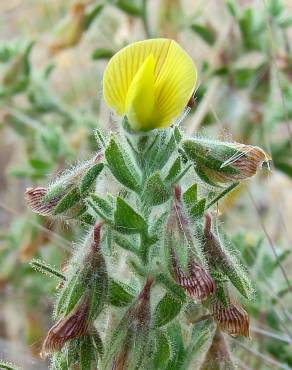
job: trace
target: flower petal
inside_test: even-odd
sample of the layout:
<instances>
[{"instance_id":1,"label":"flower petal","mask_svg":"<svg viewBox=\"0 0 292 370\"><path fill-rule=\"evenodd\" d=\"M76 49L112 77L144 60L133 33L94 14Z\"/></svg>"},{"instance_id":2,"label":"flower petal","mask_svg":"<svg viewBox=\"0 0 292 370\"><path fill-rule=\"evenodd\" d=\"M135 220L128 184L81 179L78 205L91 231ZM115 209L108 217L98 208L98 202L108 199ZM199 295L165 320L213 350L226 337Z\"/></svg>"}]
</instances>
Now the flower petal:
<instances>
[{"instance_id":1,"label":"flower petal","mask_svg":"<svg viewBox=\"0 0 292 370\"><path fill-rule=\"evenodd\" d=\"M154 88L154 74L155 62L154 58L152 54L150 54L140 68L134 77L129 87L126 99L126 105L127 115L128 119L131 123L137 130L149 128L149 123L151 122L151 118L154 106L154 99L155 95Z\"/></svg>"},{"instance_id":2,"label":"flower petal","mask_svg":"<svg viewBox=\"0 0 292 370\"><path fill-rule=\"evenodd\" d=\"M167 127L172 123L173 119L180 115L187 104L194 90L197 76L195 65L189 55L175 42L171 41L167 56L161 69L155 84L157 97L154 112L156 112L156 123L157 121L160 127Z\"/></svg>"}]
</instances>

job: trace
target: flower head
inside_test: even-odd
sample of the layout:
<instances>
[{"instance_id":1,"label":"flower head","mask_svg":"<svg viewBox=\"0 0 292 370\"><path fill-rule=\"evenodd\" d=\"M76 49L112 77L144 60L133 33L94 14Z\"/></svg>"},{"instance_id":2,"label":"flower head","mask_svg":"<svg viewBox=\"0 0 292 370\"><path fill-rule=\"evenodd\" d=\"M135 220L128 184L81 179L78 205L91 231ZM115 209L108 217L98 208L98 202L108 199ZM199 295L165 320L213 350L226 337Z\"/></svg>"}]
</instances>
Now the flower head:
<instances>
[{"instance_id":1,"label":"flower head","mask_svg":"<svg viewBox=\"0 0 292 370\"><path fill-rule=\"evenodd\" d=\"M271 157L262 149L256 146L242 144L234 142L233 143L197 138L185 140L183 143L183 148L190 161L194 162L196 172L201 179L212 186L220 186L240 180L243 180L251 177L255 175L258 168L265 166L269 168Z\"/></svg>"},{"instance_id":2,"label":"flower head","mask_svg":"<svg viewBox=\"0 0 292 370\"><path fill-rule=\"evenodd\" d=\"M110 61L105 71L103 81L103 91L105 100L108 106L114 109L118 115L127 116L130 125L133 130L141 131L145 131L156 128L168 127L173 121L177 117L182 113L192 95L196 81L196 68L191 58L175 41L168 39L150 39L131 44L118 52Z\"/></svg>"}]
</instances>

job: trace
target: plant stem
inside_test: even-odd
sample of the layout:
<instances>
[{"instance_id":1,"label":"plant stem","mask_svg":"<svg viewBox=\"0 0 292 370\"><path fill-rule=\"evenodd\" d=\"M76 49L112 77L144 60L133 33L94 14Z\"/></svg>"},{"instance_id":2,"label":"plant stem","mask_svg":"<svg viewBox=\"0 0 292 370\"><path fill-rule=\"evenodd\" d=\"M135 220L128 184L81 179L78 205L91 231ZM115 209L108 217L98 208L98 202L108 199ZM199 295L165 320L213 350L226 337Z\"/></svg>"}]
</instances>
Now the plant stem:
<instances>
[{"instance_id":1,"label":"plant stem","mask_svg":"<svg viewBox=\"0 0 292 370\"><path fill-rule=\"evenodd\" d=\"M217 202L223 197L230 192L236 187L239 185L239 182L236 182L232 184L227 188L223 191L216 197L207 204L205 210L209 209L211 206Z\"/></svg>"}]
</instances>

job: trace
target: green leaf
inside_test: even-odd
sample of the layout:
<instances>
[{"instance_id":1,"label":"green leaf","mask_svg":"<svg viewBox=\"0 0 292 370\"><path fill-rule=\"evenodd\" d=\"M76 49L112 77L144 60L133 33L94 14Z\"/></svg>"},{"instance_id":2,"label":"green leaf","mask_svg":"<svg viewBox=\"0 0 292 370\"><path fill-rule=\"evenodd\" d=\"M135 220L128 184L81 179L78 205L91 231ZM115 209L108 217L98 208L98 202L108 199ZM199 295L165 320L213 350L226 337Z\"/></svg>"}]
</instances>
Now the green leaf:
<instances>
[{"instance_id":1,"label":"green leaf","mask_svg":"<svg viewBox=\"0 0 292 370\"><path fill-rule=\"evenodd\" d=\"M102 10L104 6L100 4L97 3L90 11L86 14L84 22L84 27L86 31L91 25L94 20L99 14Z\"/></svg>"},{"instance_id":2,"label":"green leaf","mask_svg":"<svg viewBox=\"0 0 292 370\"><path fill-rule=\"evenodd\" d=\"M287 16L287 17L279 19L278 22L279 26L282 28L288 28L292 26L292 16Z\"/></svg>"},{"instance_id":3,"label":"green leaf","mask_svg":"<svg viewBox=\"0 0 292 370\"><path fill-rule=\"evenodd\" d=\"M116 243L122 248L128 251L132 252L136 254L139 254L139 248L136 246L130 241L124 237L120 234L118 233L114 233L113 238L115 242Z\"/></svg>"},{"instance_id":4,"label":"green leaf","mask_svg":"<svg viewBox=\"0 0 292 370\"><path fill-rule=\"evenodd\" d=\"M270 0L267 4L267 8L272 17L276 17L280 16L284 9L283 1L279 0Z\"/></svg>"},{"instance_id":5,"label":"green leaf","mask_svg":"<svg viewBox=\"0 0 292 370\"><path fill-rule=\"evenodd\" d=\"M92 344L91 340L90 335L87 335L82 338L80 346L80 370L91 370L91 364L93 357L93 351Z\"/></svg>"},{"instance_id":6,"label":"green leaf","mask_svg":"<svg viewBox=\"0 0 292 370\"><path fill-rule=\"evenodd\" d=\"M102 252L104 256L110 256L112 255L113 237L113 230L111 225L107 224L106 223L103 227L102 238L101 240Z\"/></svg>"},{"instance_id":7,"label":"green leaf","mask_svg":"<svg viewBox=\"0 0 292 370\"><path fill-rule=\"evenodd\" d=\"M98 332L96 330L95 332L91 334L91 339L94 347L98 354L102 357L104 352L104 348L102 340Z\"/></svg>"},{"instance_id":8,"label":"green leaf","mask_svg":"<svg viewBox=\"0 0 292 370\"><path fill-rule=\"evenodd\" d=\"M155 352L153 360L153 369L158 370L166 370L167 368L167 364L172 353L170 352L172 351L170 343L167 336L163 332L159 331L157 331L155 338Z\"/></svg>"},{"instance_id":9,"label":"green leaf","mask_svg":"<svg viewBox=\"0 0 292 370\"><path fill-rule=\"evenodd\" d=\"M207 199L203 198L200 200L194 205L188 211L192 219L195 220L199 218L203 217L205 210L206 200Z\"/></svg>"},{"instance_id":10,"label":"green leaf","mask_svg":"<svg viewBox=\"0 0 292 370\"><path fill-rule=\"evenodd\" d=\"M178 300L171 294L167 292L165 295L158 304L154 312L154 325L155 327L159 327L163 326L167 324L172 320L180 313L182 306L182 302Z\"/></svg>"},{"instance_id":11,"label":"green leaf","mask_svg":"<svg viewBox=\"0 0 292 370\"><path fill-rule=\"evenodd\" d=\"M169 170L169 171L166 177L165 176L165 181L171 183L175 180L181 171L182 166L181 162L181 158L179 157L176 158L176 159Z\"/></svg>"},{"instance_id":12,"label":"green leaf","mask_svg":"<svg viewBox=\"0 0 292 370\"><path fill-rule=\"evenodd\" d=\"M225 292L222 280L221 282L217 280L216 281L217 285L216 287L216 291L215 293L218 298L225 307L228 307L230 303L229 304L230 300L227 297L225 293ZM223 278L222 279L223 281Z\"/></svg>"},{"instance_id":13,"label":"green leaf","mask_svg":"<svg viewBox=\"0 0 292 370\"><path fill-rule=\"evenodd\" d=\"M108 296L110 304L117 307L123 307L129 305L133 300L134 299L134 295L130 294L124 287L126 287L126 285L115 281L112 279L110 279L109 286L109 296ZM129 286L128 289L129 291Z\"/></svg>"},{"instance_id":14,"label":"green leaf","mask_svg":"<svg viewBox=\"0 0 292 370\"><path fill-rule=\"evenodd\" d=\"M105 139L101 131L101 130L96 128L94 131L94 136L97 142L97 148L98 146L97 150L103 150L101 149L105 148Z\"/></svg>"},{"instance_id":15,"label":"green leaf","mask_svg":"<svg viewBox=\"0 0 292 370\"><path fill-rule=\"evenodd\" d=\"M46 262L33 258L30 262L31 267L37 271L38 271L51 277L57 277L57 278L62 280L66 280L65 276L58 270Z\"/></svg>"},{"instance_id":16,"label":"green leaf","mask_svg":"<svg viewBox=\"0 0 292 370\"><path fill-rule=\"evenodd\" d=\"M166 202L169 198L171 194L168 188L166 187L161 178L159 172L156 172L149 177L146 182L145 185L142 195L142 199L146 204L150 206L154 206L159 205Z\"/></svg>"},{"instance_id":17,"label":"green leaf","mask_svg":"<svg viewBox=\"0 0 292 370\"><path fill-rule=\"evenodd\" d=\"M94 50L91 56L93 60L105 59L109 59L116 53L110 49L104 48L98 48Z\"/></svg>"},{"instance_id":18,"label":"green leaf","mask_svg":"<svg viewBox=\"0 0 292 370\"><path fill-rule=\"evenodd\" d=\"M216 40L216 36L214 30L213 30L209 27L197 24L192 24L191 27L192 31L193 31L199 35L207 44L212 45L214 44Z\"/></svg>"},{"instance_id":19,"label":"green leaf","mask_svg":"<svg viewBox=\"0 0 292 370\"><path fill-rule=\"evenodd\" d=\"M105 261L102 255L100 255L100 259L98 268L94 272L93 276L90 278L84 279L91 284L91 297L90 308L89 312L88 319L92 321L95 320L103 308L107 298L108 294L108 282L109 284L108 274L107 274Z\"/></svg>"},{"instance_id":20,"label":"green leaf","mask_svg":"<svg viewBox=\"0 0 292 370\"><path fill-rule=\"evenodd\" d=\"M184 203L186 206L189 214L192 219L195 220L203 216L205 210L206 200L207 199L203 198L199 200L197 198L197 184L192 184L183 194L183 199Z\"/></svg>"},{"instance_id":21,"label":"green leaf","mask_svg":"<svg viewBox=\"0 0 292 370\"><path fill-rule=\"evenodd\" d=\"M179 144L183 136L182 130L180 129L178 125L177 124L174 128L173 133L176 144Z\"/></svg>"},{"instance_id":22,"label":"green leaf","mask_svg":"<svg viewBox=\"0 0 292 370\"><path fill-rule=\"evenodd\" d=\"M183 368L189 368L190 365L194 363L198 363L198 361L202 359L202 353L204 356L209 349L211 345L214 334L215 328L213 321L209 319L199 322L195 324L192 331L192 335L189 346L186 350L186 353L183 364Z\"/></svg>"},{"instance_id":23,"label":"green leaf","mask_svg":"<svg viewBox=\"0 0 292 370\"><path fill-rule=\"evenodd\" d=\"M51 364L52 369L55 370L68 370L68 366L67 357L64 353L60 353L60 352L58 353L54 353L52 357Z\"/></svg>"},{"instance_id":24,"label":"green leaf","mask_svg":"<svg viewBox=\"0 0 292 370\"><path fill-rule=\"evenodd\" d=\"M91 196L87 201L87 202L89 206L93 211L96 214L102 218L110 223L112 223L113 215L113 208L111 204L105 199L101 198L95 194L91 194Z\"/></svg>"},{"instance_id":25,"label":"green leaf","mask_svg":"<svg viewBox=\"0 0 292 370\"><path fill-rule=\"evenodd\" d=\"M20 370L20 368L15 365L5 361L1 360L0 361L0 369L11 370Z\"/></svg>"},{"instance_id":26,"label":"green leaf","mask_svg":"<svg viewBox=\"0 0 292 370\"><path fill-rule=\"evenodd\" d=\"M116 6L128 14L132 16L142 16L142 9L141 4L137 4L137 0L116 0L114 3Z\"/></svg>"},{"instance_id":27,"label":"green leaf","mask_svg":"<svg viewBox=\"0 0 292 370\"><path fill-rule=\"evenodd\" d=\"M237 68L237 69L233 71L233 78L235 86L240 89L241 88L245 88L249 86L253 81L253 79L256 74L256 70L253 68Z\"/></svg>"},{"instance_id":28,"label":"green leaf","mask_svg":"<svg viewBox=\"0 0 292 370\"><path fill-rule=\"evenodd\" d=\"M87 171L85 175L82 178L80 184L80 190L81 194L82 194L88 191L104 168L104 164L102 163L97 163Z\"/></svg>"},{"instance_id":29,"label":"green leaf","mask_svg":"<svg viewBox=\"0 0 292 370\"><path fill-rule=\"evenodd\" d=\"M220 248L223 253L218 261L218 267L220 266L221 271L226 274L234 286L245 298L250 299L254 296L254 288L249 278L245 267L240 263L238 251L235 248L229 239L223 231L220 231Z\"/></svg>"},{"instance_id":30,"label":"green leaf","mask_svg":"<svg viewBox=\"0 0 292 370\"><path fill-rule=\"evenodd\" d=\"M30 159L29 162L32 167L37 170L42 171L48 171L48 169L50 169L51 164L40 159Z\"/></svg>"},{"instance_id":31,"label":"green leaf","mask_svg":"<svg viewBox=\"0 0 292 370\"><path fill-rule=\"evenodd\" d=\"M58 203L56 207L54 209L54 213L55 215L60 214L65 212L75 205L81 198L81 196L79 190L76 188L74 188L66 194Z\"/></svg>"},{"instance_id":32,"label":"green leaf","mask_svg":"<svg viewBox=\"0 0 292 370\"><path fill-rule=\"evenodd\" d=\"M172 279L170 279L165 273L161 273L156 276L156 282L158 282L162 284L172 295L176 297L176 299L182 301L180 302L185 302L186 298L186 296L184 292L181 287L174 283Z\"/></svg>"},{"instance_id":33,"label":"green leaf","mask_svg":"<svg viewBox=\"0 0 292 370\"><path fill-rule=\"evenodd\" d=\"M182 366L185 358L186 352L185 353L183 338L181 328L179 323L175 322L167 328L167 331L174 350L174 352L167 366L167 370L182 370L186 369L186 368Z\"/></svg>"},{"instance_id":34,"label":"green leaf","mask_svg":"<svg viewBox=\"0 0 292 370\"><path fill-rule=\"evenodd\" d=\"M197 185L196 183L192 185L183 193L183 200L187 208L190 208L194 206L194 205L197 201Z\"/></svg>"},{"instance_id":35,"label":"green leaf","mask_svg":"<svg viewBox=\"0 0 292 370\"><path fill-rule=\"evenodd\" d=\"M77 272L76 270L76 275L72 277L71 281L68 282L68 285L66 283L66 287L68 286L68 293L64 290L63 292L65 296L66 301L66 305L63 307L65 315L68 315L80 301L87 288L87 284L86 279L88 279L88 274L83 270L78 270Z\"/></svg>"},{"instance_id":36,"label":"green leaf","mask_svg":"<svg viewBox=\"0 0 292 370\"><path fill-rule=\"evenodd\" d=\"M118 230L123 233L145 233L147 229L147 224L141 215L140 215L127 203L121 198L117 196L116 207L114 214L114 224Z\"/></svg>"},{"instance_id":37,"label":"green leaf","mask_svg":"<svg viewBox=\"0 0 292 370\"><path fill-rule=\"evenodd\" d=\"M119 182L130 189L139 192L141 182L140 175L135 168L131 158L121 145L117 142L116 138L112 135L107 146L105 151L105 155L107 162L108 166L112 173Z\"/></svg>"},{"instance_id":38,"label":"green leaf","mask_svg":"<svg viewBox=\"0 0 292 370\"><path fill-rule=\"evenodd\" d=\"M167 212L164 212L160 215L156 216L152 223L150 224L149 228L149 232L150 238L154 240L154 242L159 240L160 239L163 232L164 227L166 220L169 215L169 211L165 211Z\"/></svg>"},{"instance_id":39,"label":"green leaf","mask_svg":"<svg viewBox=\"0 0 292 370\"><path fill-rule=\"evenodd\" d=\"M235 0L225 0L226 5L230 13L233 17L236 17L237 13L236 2Z\"/></svg>"},{"instance_id":40,"label":"green leaf","mask_svg":"<svg viewBox=\"0 0 292 370\"><path fill-rule=\"evenodd\" d=\"M146 170L148 174L152 174L156 170L162 169L176 149L181 139L181 135L180 130L176 128L172 131L168 130L162 130L157 134L158 136L155 142L147 152L147 157Z\"/></svg>"},{"instance_id":41,"label":"green leaf","mask_svg":"<svg viewBox=\"0 0 292 370\"><path fill-rule=\"evenodd\" d=\"M91 214L87 213L86 213L79 216L79 220L82 224L87 225L93 226L95 223L95 219Z\"/></svg>"}]
</instances>

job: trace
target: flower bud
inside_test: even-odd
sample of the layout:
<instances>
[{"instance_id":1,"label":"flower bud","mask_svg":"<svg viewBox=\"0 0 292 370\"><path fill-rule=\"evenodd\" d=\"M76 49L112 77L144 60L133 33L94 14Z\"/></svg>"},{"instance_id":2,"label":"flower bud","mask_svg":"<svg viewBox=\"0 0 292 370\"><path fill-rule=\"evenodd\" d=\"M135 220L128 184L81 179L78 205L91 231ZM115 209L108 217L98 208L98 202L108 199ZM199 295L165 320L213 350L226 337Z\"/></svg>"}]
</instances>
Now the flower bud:
<instances>
[{"instance_id":1,"label":"flower bud","mask_svg":"<svg viewBox=\"0 0 292 370\"><path fill-rule=\"evenodd\" d=\"M268 167L271 160L270 156L263 150L256 146L246 145L238 143L232 143L209 140L205 139L196 138L185 140L182 145L184 150L190 161L192 161L195 165L195 169L199 177L208 184L214 186L220 186L240 180L243 180L251 177L256 174L258 168L262 168L265 163Z\"/></svg>"},{"instance_id":2,"label":"flower bud","mask_svg":"<svg viewBox=\"0 0 292 370\"><path fill-rule=\"evenodd\" d=\"M53 352L60 351L66 342L75 338L85 335L87 332L89 325L88 317L89 313L89 302L90 300L88 295L85 295L70 313L70 314L62 318L53 325L49 331L45 340L43 344L42 351L42 356L45 357L49 353Z\"/></svg>"},{"instance_id":3,"label":"flower bud","mask_svg":"<svg viewBox=\"0 0 292 370\"><path fill-rule=\"evenodd\" d=\"M205 216L205 222L204 233L202 237L204 241L204 250L209 264L213 270L218 272L231 281L231 282L244 297L248 299L252 297L254 293L253 287L247 275L245 270L238 259L232 245L231 245L225 234L217 235L212 230L212 220L210 214L206 213Z\"/></svg>"},{"instance_id":4,"label":"flower bud","mask_svg":"<svg viewBox=\"0 0 292 370\"><path fill-rule=\"evenodd\" d=\"M149 334L151 317L150 310L150 289L154 280L152 276L149 276L143 288L135 302L133 303L125 314L113 335L110 345L104 359L104 369L110 370L125 370L135 368L143 363L147 355L147 347L149 343Z\"/></svg>"},{"instance_id":5,"label":"flower bud","mask_svg":"<svg viewBox=\"0 0 292 370\"><path fill-rule=\"evenodd\" d=\"M32 211L43 216L48 216L53 214L53 210L61 199L61 195L59 195L53 198L48 202L44 202L44 199L48 192L48 189L43 187L37 187L35 188L27 188L26 192L25 193L25 198L28 204Z\"/></svg>"},{"instance_id":6,"label":"flower bud","mask_svg":"<svg viewBox=\"0 0 292 370\"><path fill-rule=\"evenodd\" d=\"M166 247L170 256L171 272L174 279L184 290L191 298L198 302L204 301L207 297L215 291L215 285L211 276L200 260L200 250L196 252L194 241L190 229L190 225L181 201L181 189L177 185L175 188L175 197L173 207L166 226Z\"/></svg>"},{"instance_id":7,"label":"flower bud","mask_svg":"<svg viewBox=\"0 0 292 370\"><path fill-rule=\"evenodd\" d=\"M226 306L217 296L212 301L210 309L214 319L217 323L222 331L223 331L234 337L241 336L249 337L249 317L246 311L237 303L231 301L230 297L227 297L227 302Z\"/></svg>"},{"instance_id":8,"label":"flower bud","mask_svg":"<svg viewBox=\"0 0 292 370\"><path fill-rule=\"evenodd\" d=\"M101 162L103 155L102 153L98 153L95 157L72 169L61 176L52 184L47 188L42 187L30 188L26 189L25 197L28 204L32 211L43 216L54 216L62 214L62 216L73 217L79 217L85 210L81 195L89 191L96 179L103 169L104 165Z\"/></svg>"},{"instance_id":9,"label":"flower bud","mask_svg":"<svg viewBox=\"0 0 292 370\"><path fill-rule=\"evenodd\" d=\"M73 268L68 268L65 272L68 276L60 295L55 310L55 315L59 318L49 331L43 345L43 355L56 351L60 351L67 341L84 335L102 309L107 296L108 280L105 262L100 249L100 244L102 223L97 223L94 228L91 237L84 247L82 245L82 256L78 255L74 257L75 260L69 265Z\"/></svg>"},{"instance_id":10,"label":"flower bud","mask_svg":"<svg viewBox=\"0 0 292 370\"><path fill-rule=\"evenodd\" d=\"M193 260L190 261L188 268L188 273L186 274L179 265L177 259L173 253L172 263L173 267L173 274L174 278L178 285L180 285L190 298L194 299L197 302L201 302L207 298L211 294L215 291L215 285L213 280L211 276L207 271L207 270Z\"/></svg>"}]
</instances>

